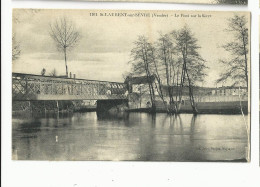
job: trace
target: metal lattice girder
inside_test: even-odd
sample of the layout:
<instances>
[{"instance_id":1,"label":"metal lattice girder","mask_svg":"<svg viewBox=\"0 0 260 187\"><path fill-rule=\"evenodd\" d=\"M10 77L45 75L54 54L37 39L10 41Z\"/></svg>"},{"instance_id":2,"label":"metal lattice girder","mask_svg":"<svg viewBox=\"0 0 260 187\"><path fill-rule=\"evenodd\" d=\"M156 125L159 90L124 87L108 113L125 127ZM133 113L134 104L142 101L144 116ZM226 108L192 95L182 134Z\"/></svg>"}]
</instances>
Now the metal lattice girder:
<instances>
[{"instance_id":1,"label":"metal lattice girder","mask_svg":"<svg viewBox=\"0 0 260 187\"><path fill-rule=\"evenodd\" d=\"M122 99L126 99L126 85L123 83L112 82L91 80L82 79L60 78L61 77L42 76L29 74L13 73L12 76L12 94L13 100L91 100Z\"/></svg>"}]
</instances>

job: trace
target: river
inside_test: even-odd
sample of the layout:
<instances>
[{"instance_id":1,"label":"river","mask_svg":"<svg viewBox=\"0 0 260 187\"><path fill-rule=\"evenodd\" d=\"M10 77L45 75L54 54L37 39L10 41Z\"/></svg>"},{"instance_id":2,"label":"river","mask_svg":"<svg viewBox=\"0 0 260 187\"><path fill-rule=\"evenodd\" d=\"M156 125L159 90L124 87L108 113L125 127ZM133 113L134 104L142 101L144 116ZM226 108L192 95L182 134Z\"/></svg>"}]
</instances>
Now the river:
<instances>
[{"instance_id":1,"label":"river","mask_svg":"<svg viewBox=\"0 0 260 187\"><path fill-rule=\"evenodd\" d=\"M96 112L87 112L85 113L59 114L36 116L31 114L23 115L13 115L12 128L12 145L13 159L18 160L109 160L118 161L122 160L141 161L245 161L247 149L247 132L242 115L203 115L181 114L177 116L170 116L163 113L159 113L155 115L144 113L121 113L111 116L97 116Z\"/></svg>"}]
</instances>

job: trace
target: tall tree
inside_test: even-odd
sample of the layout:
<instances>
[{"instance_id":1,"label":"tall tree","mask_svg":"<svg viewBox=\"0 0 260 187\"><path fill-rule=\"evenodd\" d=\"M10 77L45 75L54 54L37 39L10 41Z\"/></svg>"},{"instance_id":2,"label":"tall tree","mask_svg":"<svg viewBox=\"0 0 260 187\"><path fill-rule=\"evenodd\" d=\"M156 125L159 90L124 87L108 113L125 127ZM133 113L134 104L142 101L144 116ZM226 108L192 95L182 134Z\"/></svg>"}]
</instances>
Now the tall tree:
<instances>
[{"instance_id":1,"label":"tall tree","mask_svg":"<svg viewBox=\"0 0 260 187\"><path fill-rule=\"evenodd\" d=\"M176 41L176 47L177 51L181 54L182 65L180 81L179 100L180 101L181 101L182 91L182 89L185 84L186 79L187 79L187 83L189 90L189 95L191 106L193 110L194 114L198 112L195 104L193 93L193 88L196 84L198 82L202 82L205 76L206 76L205 69L207 68L205 65L205 61L201 56L199 52L200 47L197 43L198 41L194 36L191 31L187 26L184 26L183 28L177 31L172 32L173 35Z\"/></svg>"},{"instance_id":2,"label":"tall tree","mask_svg":"<svg viewBox=\"0 0 260 187\"><path fill-rule=\"evenodd\" d=\"M54 41L59 52L60 50L64 55L65 64L66 72L66 76L68 76L68 72L67 59L68 51L74 47L75 47L78 42L79 42L80 36L79 32L71 21L70 21L65 17L64 17L60 19L57 19L54 23L50 24L50 35L51 37Z\"/></svg>"},{"instance_id":3,"label":"tall tree","mask_svg":"<svg viewBox=\"0 0 260 187\"><path fill-rule=\"evenodd\" d=\"M164 74L165 76L168 93L170 104L170 112L176 111L176 109L173 94L174 78L173 76L175 71L174 70L175 66L174 65L174 58L173 60L174 50L173 43L169 34L161 34L160 38L158 39L157 46L157 58L160 63L161 67L163 68L165 72Z\"/></svg>"},{"instance_id":4,"label":"tall tree","mask_svg":"<svg viewBox=\"0 0 260 187\"><path fill-rule=\"evenodd\" d=\"M161 70L161 65L162 64L158 63L157 50L155 47L152 47L151 50L152 62L153 62L151 66L152 71L155 78L155 82L154 82L156 90L159 96L163 102L164 107L168 113L169 112L170 112L168 107L165 101L165 97L163 91L163 81L161 77L161 73L160 68Z\"/></svg>"},{"instance_id":5,"label":"tall tree","mask_svg":"<svg viewBox=\"0 0 260 187\"><path fill-rule=\"evenodd\" d=\"M220 61L225 67L226 71L221 74L219 80L218 78L217 83L222 82L229 80L233 81L233 86L238 85L246 85L248 88L248 55L249 51L248 32L248 26L247 21L245 16L241 16L235 15L235 16L229 19L228 20L228 29L225 31L232 33L234 37L233 41L229 42L223 46L224 49L231 54L231 58L226 60L222 59Z\"/></svg>"},{"instance_id":6,"label":"tall tree","mask_svg":"<svg viewBox=\"0 0 260 187\"><path fill-rule=\"evenodd\" d=\"M151 79L152 75L152 68L153 60L155 59L153 51L153 47L152 45L145 36L139 36L137 41L134 42L134 47L131 51L132 62L131 60L133 72L135 74L141 75L145 75L147 79L149 88L151 102L152 104L152 109L154 112L155 108L155 96L153 83L152 81L148 81Z\"/></svg>"}]
</instances>

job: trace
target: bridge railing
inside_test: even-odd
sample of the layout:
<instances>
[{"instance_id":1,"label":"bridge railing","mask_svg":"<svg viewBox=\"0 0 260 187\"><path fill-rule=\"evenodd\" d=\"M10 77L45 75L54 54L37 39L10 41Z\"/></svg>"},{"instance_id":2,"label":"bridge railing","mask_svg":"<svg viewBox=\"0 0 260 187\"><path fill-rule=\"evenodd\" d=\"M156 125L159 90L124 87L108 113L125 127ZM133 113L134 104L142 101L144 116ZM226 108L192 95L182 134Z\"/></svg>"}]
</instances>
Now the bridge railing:
<instances>
[{"instance_id":1,"label":"bridge railing","mask_svg":"<svg viewBox=\"0 0 260 187\"><path fill-rule=\"evenodd\" d=\"M40 100L40 96L52 96L51 98L55 98L53 96L68 96L65 98L71 99L75 98L80 99L99 99L103 97L104 99L109 98L112 96L116 96L121 97L125 96L126 92L126 85L123 83L102 81L81 79L62 78L58 77L44 76L16 73L12 73L12 83L13 99L16 100L34 100L32 99Z\"/></svg>"}]
</instances>

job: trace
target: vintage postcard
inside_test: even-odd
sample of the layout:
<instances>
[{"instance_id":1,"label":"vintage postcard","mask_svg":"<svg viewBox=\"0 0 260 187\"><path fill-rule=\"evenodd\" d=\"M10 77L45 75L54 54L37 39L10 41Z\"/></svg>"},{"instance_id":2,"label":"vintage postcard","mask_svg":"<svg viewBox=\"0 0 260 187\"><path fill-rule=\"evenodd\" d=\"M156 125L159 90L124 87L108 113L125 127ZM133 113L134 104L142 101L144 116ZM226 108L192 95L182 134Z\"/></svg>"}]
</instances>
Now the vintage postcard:
<instances>
[{"instance_id":1,"label":"vintage postcard","mask_svg":"<svg viewBox=\"0 0 260 187\"><path fill-rule=\"evenodd\" d=\"M250 12L173 11L109 10L17 9L13 9L12 58L12 160L56 160L60 161L77 160L147 161L246 162L250 160Z\"/></svg>"},{"instance_id":2,"label":"vintage postcard","mask_svg":"<svg viewBox=\"0 0 260 187\"><path fill-rule=\"evenodd\" d=\"M88 1L97 1L114 2L112 1L120 2L124 1L125 2L157 2L161 3L159 2L177 3L194 4L211 4L232 5L246 5L248 4L248 0L85 0Z\"/></svg>"}]
</instances>

